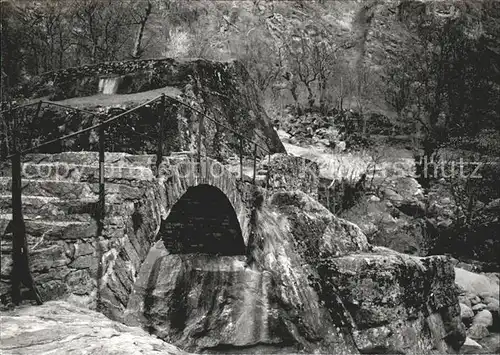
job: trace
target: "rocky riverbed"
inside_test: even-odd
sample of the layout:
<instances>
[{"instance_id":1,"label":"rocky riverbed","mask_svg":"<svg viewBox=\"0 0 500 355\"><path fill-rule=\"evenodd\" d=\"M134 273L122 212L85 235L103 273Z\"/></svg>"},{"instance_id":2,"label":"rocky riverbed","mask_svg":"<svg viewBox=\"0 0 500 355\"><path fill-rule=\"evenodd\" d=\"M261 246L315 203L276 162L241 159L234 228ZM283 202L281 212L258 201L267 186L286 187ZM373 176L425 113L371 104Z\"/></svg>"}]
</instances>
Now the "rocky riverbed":
<instances>
[{"instance_id":1,"label":"rocky riverbed","mask_svg":"<svg viewBox=\"0 0 500 355\"><path fill-rule=\"evenodd\" d=\"M467 328L467 339L462 350L463 353L499 353L500 347L499 289L500 287L498 274L478 274L459 268L455 268L455 280L460 292L459 297L461 317L462 321Z\"/></svg>"}]
</instances>

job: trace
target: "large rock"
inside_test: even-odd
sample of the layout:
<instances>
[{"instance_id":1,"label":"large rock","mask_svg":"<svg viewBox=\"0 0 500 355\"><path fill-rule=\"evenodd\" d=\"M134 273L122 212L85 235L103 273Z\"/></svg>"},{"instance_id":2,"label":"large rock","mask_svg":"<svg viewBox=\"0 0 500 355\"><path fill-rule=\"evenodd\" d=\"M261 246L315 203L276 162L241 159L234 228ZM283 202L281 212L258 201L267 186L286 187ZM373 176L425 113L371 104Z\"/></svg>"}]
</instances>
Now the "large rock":
<instances>
[{"instance_id":1,"label":"large rock","mask_svg":"<svg viewBox=\"0 0 500 355\"><path fill-rule=\"evenodd\" d=\"M500 306L499 301L495 299L490 299L488 303L486 309L493 313L497 313L499 312L499 308Z\"/></svg>"},{"instance_id":2,"label":"large rock","mask_svg":"<svg viewBox=\"0 0 500 355\"><path fill-rule=\"evenodd\" d=\"M469 337L467 337L461 349L461 353L473 353L483 348L482 347L478 342L477 342Z\"/></svg>"},{"instance_id":3,"label":"large rock","mask_svg":"<svg viewBox=\"0 0 500 355\"><path fill-rule=\"evenodd\" d=\"M418 258L392 252L385 253L381 250L376 250L379 254L354 254L344 257L324 260L330 282L334 284L357 326L355 337L359 348L364 352L370 352L376 349L384 349L389 352L414 353L424 352L428 349L435 347L442 352L457 350L462 344L465 338L465 329L462 324L456 293L453 286L453 268L444 257ZM425 328L430 329L432 337L425 336ZM432 274L433 283L428 282Z\"/></svg>"},{"instance_id":4,"label":"large rock","mask_svg":"<svg viewBox=\"0 0 500 355\"><path fill-rule=\"evenodd\" d=\"M493 326L498 328L500 325L500 312L499 301L494 299L493 298L487 305L487 310L490 311L493 317Z\"/></svg>"},{"instance_id":5,"label":"large rock","mask_svg":"<svg viewBox=\"0 0 500 355\"><path fill-rule=\"evenodd\" d=\"M487 327L481 324L473 324L467 331L467 336L473 339L477 339L479 340L484 338L488 336L489 334Z\"/></svg>"},{"instance_id":6,"label":"large rock","mask_svg":"<svg viewBox=\"0 0 500 355\"><path fill-rule=\"evenodd\" d=\"M500 354L500 333L490 333L489 335L481 339L479 342L482 347L481 351L477 351L471 352L469 353L476 354L480 353L485 354Z\"/></svg>"},{"instance_id":7,"label":"large rock","mask_svg":"<svg viewBox=\"0 0 500 355\"><path fill-rule=\"evenodd\" d=\"M499 279L480 274L475 273L459 268L455 268L455 281L458 286L470 293L476 295L480 295L484 298L488 297L492 297L496 299L500 299L500 290L498 280Z\"/></svg>"},{"instance_id":8,"label":"large rock","mask_svg":"<svg viewBox=\"0 0 500 355\"><path fill-rule=\"evenodd\" d=\"M226 351L231 352L243 347L250 352L290 353L295 351L349 353L384 351L412 354L428 353L433 349L444 351L459 347L465 339L465 330L461 322L452 266L445 257L414 258L385 249L372 250L361 230L355 225L334 216L303 192L276 192L266 204L253 212L253 225L247 256L219 257L193 254L185 255L171 254L161 241L151 250L139 274L127 307L126 322L141 325L167 341L195 352Z\"/></svg>"},{"instance_id":9,"label":"large rock","mask_svg":"<svg viewBox=\"0 0 500 355\"><path fill-rule=\"evenodd\" d=\"M489 327L493 325L493 318L491 312L487 310L483 310L478 313L475 316L473 321L473 325L477 324L482 325L488 328Z\"/></svg>"},{"instance_id":10,"label":"large rock","mask_svg":"<svg viewBox=\"0 0 500 355\"><path fill-rule=\"evenodd\" d=\"M466 305L462 303L460 303L460 312L462 321L466 324L470 324L471 323L473 318L474 318L474 313L472 309Z\"/></svg>"},{"instance_id":11,"label":"large rock","mask_svg":"<svg viewBox=\"0 0 500 355\"><path fill-rule=\"evenodd\" d=\"M331 352L334 348L338 353L357 354L358 350L347 325L348 314L340 301L335 310L347 321L335 319L310 284L309 277L314 275L314 271L295 250L297 241L290 231L300 227L313 228L317 242L326 250L341 255L351 251L361 251L368 247L366 239L354 225L337 219L315 201L298 193L299 197L290 193L291 201L304 203L303 210L308 212L301 217L308 218L309 225L305 221L289 222L273 209L263 208L255 212L255 219L248 256L221 257L191 254L187 255L172 255L160 241L150 252L140 272L128 305L126 320L129 324L141 324L163 339L193 351L234 351L242 347L252 352L285 353L296 352L302 349L308 352Z\"/></svg>"},{"instance_id":12,"label":"large rock","mask_svg":"<svg viewBox=\"0 0 500 355\"><path fill-rule=\"evenodd\" d=\"M459 295L459 302L464 305L468 307L468 308L472 308L472 304L469 298L465 295Z\"/></svg>"},{"instance_id":13,"label":"large rock","mask_svg":"<svg viewBox=\"0 0 500 355\"><path fill-rule=\"evenodd\" d=\"M234 346L248 346L248 344L267 343L270 348L277 347L280 342L278 337L279 311L278 306L269 301L274 298L273 281L270 274L248 267L244 256L232 256L222 257L194 254L170 254L161 240L151 250L138 276L126 315L127 324L148 325L159 337L187 348L208 349L216 349L221 344L234 344Z\"/></svg>"},{"instance_id":14,"label":"large rock","mask_svg":"<svg viewBox=\"0 0 500 355\"><path fill-rule=\"evenodd\" d=\"M475 304L472 308L473 311L475 312L479 312L487 308L487 304L486 306L484 303L477 303L479 304Z\"/></svg>"},{"instance_id":15,"label":"large rock","mask_svg":"<svg viewBox=\"0 0 500 355\"><path fill-rule=\"evenodd\" d=\"M52 301L39 306L28 306L5 312L0 313L1 331L0 352L5 355L12 354L20 355L39 354L73 354L77 355L92 354L115 355L119 354L182 355L187 353L148 334L144 330L127 326L110 320L101 314L84 308L80 308L65 302L57 301Z\"/></svg>"}]
</instances>

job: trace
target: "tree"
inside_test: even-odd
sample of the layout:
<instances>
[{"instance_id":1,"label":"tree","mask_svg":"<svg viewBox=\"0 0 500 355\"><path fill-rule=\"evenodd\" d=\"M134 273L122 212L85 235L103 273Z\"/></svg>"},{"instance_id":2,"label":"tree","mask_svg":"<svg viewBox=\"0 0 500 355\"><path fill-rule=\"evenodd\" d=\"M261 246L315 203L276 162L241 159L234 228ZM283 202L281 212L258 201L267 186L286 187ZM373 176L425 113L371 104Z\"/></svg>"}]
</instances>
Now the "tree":
<instances>
[{"instance_id":1,"label":"tree","mask_svg":"<svg viewBox=\"0 0 500 355\"><path fill-rule=\"evenodd\" d=\"M327 41L316 42L313 48L313 65L318 75L319 104L322 111L324 114L328 110L327 106L328 94L328 85L330 81L339 70L340 66L336 51Z\"/></svg>"},{"instance_id":2,"label":"tree","mask_svg":"<svg viewBox=\"0 0 500 355\"><path fill-rule=\"evenodd\" d=\"M449 19L443 24L433 20L424 21L419 28L419 43L413 46L414 50L403 54L388 66L385 99L395 110L401 120L404 112L411 113L411 119L418 121L422 125L424 136L424 146L425 154L430 156L441 146L458 137L475 137L483 128L499 128L498 121L494 118L499 112L498 84L491 80L491 56L488 46L480 36L470 35L470 25L467 18L460 17L456 19Z\"/></svg>"},{"instance_id":3,"label":"tree","mask_svg":"<svg viewBox=\"0 0 500 355\"><path fill-rule=\"evenodd\" d=\"M130 31L133 23L127 2L118 2L110 0L84 0L75 3L76 7L74 12L75 20L73 27L72 33L76 40L79 54L83 54L84 58L88 58L92 64L103 61L115 60L126 57L127 50L125 48L130 42L132 36Z\"/></svg>"},{"instance_id":4,"label":"tree","mask_svg":"<svg viewBox=\"0 0 500 355\"><path fill-rule=\"evenodd\" d=\"M144 9L144 13L140 14L136 22L138 26L137 33L132 54L132 57L137 59L143 54L144 50L142 45L142 41L144 34L145 27L153 8L151 1L147 1Z\"/></svg>"},{"instance_id":5,"label":"tree","mask_svg":"<svg viewBox=\"0 0 500 355\"><path fill-rule=\"evenodd\" d=\"M127 57L131 53L133 24L137 23L137 19L130 6L131 1L93 0L49 0L37 2L32 2L17 0L1 1L2 19L2 68L3 76L7 82L9 87L16 85L24 75L28 76L86 63L95 63L101 61L121 59ZM138 40L138 53L142 50L141 40ZM141 19L145 26L146 19L142 15Z\"/></svg>"},{"instance_id":6,"label":"tree","mask_svg":"<svg viewBox=\"0 0 500 355\"><path fill-rule=\"evenodd\" d=\"M10 96L10 89L18 82L21 75L23 58L22 47L20 43L22 40L22 26L17 22L13 20L17 15L16 8L11 3L5 2L0 2L0 40L1 50L0 54L1 58L1 82L2 100L7 100Z\"/></svg>"},{"instance_id":7,"label":"tree","mask_svg":"<svg viewBox=\"0 0 500 355\"><path fill-rule=\"evenodd\" d=\"M283 64L283 57L281 49L276 47L274 43L270 40L270 36L266 29L253 27L249 28L244 27L244 25L240 25L241 29L239 35L233 37L230 43L230 49L232 54L242 62L248 71L257 87L262 92L266 92L284 71Z\"/></svg>"},{"instance_id":8,"label":"tree","mask_svg":"<svg viewBox=\"0 0 500 355\"><path fill-rule=\"evenodd\" d=\"M374 100L378 91L377 88L379 80L375 72L367 65L363 63L359 65L356 70L356 74L352 76L354 79L353 88L353 92L358 112L362 120L362 125L361 130L364 137L367 133L367 124L368 116L365 110L367 103Z\"/></svg>"},{"instance_id":9,"label":"tree","mask_svg":"<svg viewBox=\"0 0 500 355\"><path fill-rule=\"evenodd\" d=\"M311 110L318 102L320 108L325 112L327 109L328 98L331 93L329 89L330 85L335 77L339 74L341 66L341 59L338 58L337 51L341 47L336 47L327 40L328 36L318 35L309 35L306 33L296 33L283 40L282 52L283 56L283 65L288 69L285 77L289 83L289 89L296 104L299 111L301 111L301 103L299 100L299 94L301 89L305 89L307 93L307 105Z\"/></svg>"},{"instance_id":10,"label":"tree","mask_svg":"<svg viewBox=\"0 0 500 355\"><path fill-rule=\"evenodd\" d=\"M413 119L413 117L406 117L415 115L420 116L420 112L410 112L413 103L412 93L413 95L412 86L416 79L413 77L415 61L401 60L386 67L385 75L383 77L385 84L384 97L387 104L396 112L397 118L397 122L399 126L410 126L414 128L415 140L418 135L418 126L413 122L407 122Z\"/></svg>"},{"instance_id":11,"label":"tree","mask_svg":"<svg viewBox=\"0 0 500 355\"><path fill-rule=\"evenodd\" d=\"M294 42L293 38L290 44L286 43L284 44L285 52L288 58L291 71L293 75L292 80L292 89L296 92L297 84L297 80L304 85L308 93L307 100L309 107L313 107L315 100L315 96L312 85L317 79L319 74L318 71L318 67L314 65L314 45L308 39L302 36ZM295 93L293 97L297 97Z\"/></svg>"}]
</instances>

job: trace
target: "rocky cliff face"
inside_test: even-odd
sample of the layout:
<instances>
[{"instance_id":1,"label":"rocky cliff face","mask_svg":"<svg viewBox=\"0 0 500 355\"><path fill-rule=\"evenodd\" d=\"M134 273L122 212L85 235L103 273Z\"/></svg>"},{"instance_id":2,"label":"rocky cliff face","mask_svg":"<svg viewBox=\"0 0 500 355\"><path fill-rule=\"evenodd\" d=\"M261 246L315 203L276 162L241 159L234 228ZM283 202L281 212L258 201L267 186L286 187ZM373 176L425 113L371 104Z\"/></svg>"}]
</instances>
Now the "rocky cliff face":
<instances>
[{"instance_id":1,"label":"rocky cliff face","mask_svg":"<svg viewBox=\"0 0 500 355\"><path fill-rule=\"evenodd\" d=\"M344 90L349 90L347 82L367 71L373 78L371 85L377 89L366 88L372 92L364 94L369 102L365 103L364 112L372 111L389 115L396 114L386 105L383 90L387 82L384 78L384 73L393 59L400 58L409 50L415 50L418 45L418 28L434 23L426 30L438 32L440 25L449 19L455 19L463 14L467 17L469 35L491 43L491 73L498 79L498 67L494 62L498 62L497 40L500 27L500 11L497 1L491 0L404 0L302 1L241 1L237 2L198 0L186 5L180 1L171 2L193 15L190 21L179 20L170 32L172 43L182 43L181 48L172 49L172 53L187 55L200 52L198 46L208 40L214 45L202 52L205 56L212 58L242 57L255 72L251 73L265 88L274 86L275 94L280 96L281 104L293 104L293 99L282 90L290 87L289 77L285 74L294 64L286 63L294 60L287 57L286 48L294 43L299 44L302 39L331 47L333 52L345 58L347 65L335 68L338 72L327 88L339 95L340 77L343 77ZM299 88L298 97L305 103L308 94L305 88ZM206 30L202 33L193 28L192 22L202 24ZM355 98L346 98L345 106L356 107ZM276 66L284 66L279 74L274 76ZM262 70L267 64L272 60L270 68ZM274 60L268 57L277 56L281 58ZM335 96L327 100L336 100Z\"/></svg>"}]
</instances>

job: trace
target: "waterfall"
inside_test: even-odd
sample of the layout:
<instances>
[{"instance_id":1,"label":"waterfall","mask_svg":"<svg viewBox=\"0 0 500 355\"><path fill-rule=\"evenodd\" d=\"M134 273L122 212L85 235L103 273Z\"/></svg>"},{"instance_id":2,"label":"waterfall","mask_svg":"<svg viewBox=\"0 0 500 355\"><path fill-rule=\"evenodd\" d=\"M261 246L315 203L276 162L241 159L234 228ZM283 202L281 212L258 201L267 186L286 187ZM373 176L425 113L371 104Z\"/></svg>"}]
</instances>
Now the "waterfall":
<instances>
[{"instance_id":1,"label":"waterfall","mask_svg":"<svg viewBox=\"0 0 500 355\"><path fill-rule=\"evenodd\" d=\"M121 77L113 77L109 78L101 78L99 82L99 92L103 94L116 94L118 90L119 85L121 81Z\"/></svg>"}]
</instances>

